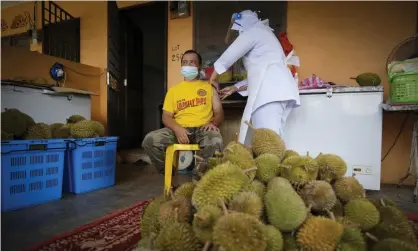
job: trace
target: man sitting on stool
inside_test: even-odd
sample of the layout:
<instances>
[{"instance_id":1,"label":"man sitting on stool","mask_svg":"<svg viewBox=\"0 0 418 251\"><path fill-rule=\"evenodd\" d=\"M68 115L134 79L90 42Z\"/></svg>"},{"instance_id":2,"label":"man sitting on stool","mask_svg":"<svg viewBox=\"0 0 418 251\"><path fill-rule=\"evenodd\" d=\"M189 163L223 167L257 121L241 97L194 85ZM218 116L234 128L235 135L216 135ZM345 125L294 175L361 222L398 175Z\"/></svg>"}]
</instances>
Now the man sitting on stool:
<instances>
[{"instance_id":1,"label":"man sitting on stool","mask_svg":"<svg viewBox=\"0 0 418 251\"><path fill-rule=\"evenodd\" d=\"M188 50L184 54L181 60L181 72L185 80L170 88L167 93L164 100L162 120L165 128L153 131L147 134L143 140L142 147L148 155L159 173L164 174L165 150L168 145L177 144L198 144L201 149L199 155L205 160L213 156L216 151L222 151L223 145L222 137L219 130L219 126L224 118L223 110L221 102L217 92L212 85L205 81L200 80L199 75L202 59L200 55L194 50ZM193 180L199 180L201 174L194 167L193 174ZM199 168L204 168L202 162Z\"/></svg>"}]
</instances>

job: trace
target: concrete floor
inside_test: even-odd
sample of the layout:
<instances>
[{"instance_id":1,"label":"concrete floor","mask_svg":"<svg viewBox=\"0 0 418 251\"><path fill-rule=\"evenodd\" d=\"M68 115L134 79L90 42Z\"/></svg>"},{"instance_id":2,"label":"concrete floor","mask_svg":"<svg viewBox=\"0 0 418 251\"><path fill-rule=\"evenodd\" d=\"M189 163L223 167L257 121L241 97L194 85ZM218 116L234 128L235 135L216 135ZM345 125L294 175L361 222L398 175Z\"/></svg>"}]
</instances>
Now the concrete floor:
<instances>
[{"instance_id":1,"label":"concrete floor","mask_svg":"<svg viewBox=\"0 0 418 251\"><path fill-rule=\"evenodd\" d=\"M65 194L61 200L48 203L20 210L2 213L1 220L1 225L2 237L1 246L2 250L13 251L19 251L28 246L48 239L63 232L71 230L81 225L84 225L118 209L130 206L141 201L150 199L163 193L163 176L157 174L152 167L141 167L133 165L121 165L117 167L116 186L82 195L76 195ZM406 211L413 212L418 212L418 204L412 203L412 187L402 187L398 189L394 186L383 186L380 192L369 192L368 195L373 198L377 198L383 195L388 197L397 202L400 207ZM190 180L191 176L180 175L177 179L180 184Z\"/></svg>"}]
</instances>

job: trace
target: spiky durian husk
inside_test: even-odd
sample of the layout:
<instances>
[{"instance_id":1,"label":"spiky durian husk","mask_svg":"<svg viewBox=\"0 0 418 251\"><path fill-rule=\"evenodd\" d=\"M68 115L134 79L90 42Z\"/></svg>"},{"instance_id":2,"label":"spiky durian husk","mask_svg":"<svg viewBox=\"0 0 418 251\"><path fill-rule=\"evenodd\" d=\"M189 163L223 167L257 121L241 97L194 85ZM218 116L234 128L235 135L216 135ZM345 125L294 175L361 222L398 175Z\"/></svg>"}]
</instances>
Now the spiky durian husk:
<instances>
[{"instance_id":1,"label":"spiky durian husk","mask_svg":"<svg viewBox=\"0 0 418 251\"><path fill-rule=\"evenodd\" d=\"M48 125L44 123L37 123L28 129L24 136L24 139L28 140L43 139L50 139L52 138L51 131L49 125Z\"/></svg>"},{"instance_id":2,"label":"spiky durian husk","mask_svg":"<svg viewBox=\"0 0 418 251\"><path fill-rule=\"evenodd\" d=\"M320 180L325 180L323 181L331 182L334 180L342 178L345 174L347 170L347 165L345 161L339 156L334 154L324 154L320 153L316 158L319 168L319 173L318 175Z\"/></svg>"},{"instance_id":3,"label":"spiky durian husk","mask_svg":"<svg viewBox=\"0 0 418 251\"><path fill-rule=\"evenodd\" d=\"M72 124L77 123L81 121L86 120L83 116L79 115L73 115L71 116L67 119L67 123L71 123Z\"/></svg>"},{"instance_id":4,"label":"spiky durian husk","mask_svg":"<svg viewBox=\"0 0 418 251\"><path fill-rule=\"evenodd\" d=\"M332 209L336 204L337 198L331 185L324 181L314 180L316 181L311 181L306 184L302 189L300 193L306 204L311 207L313 211L328 211Z\"/></svg>"},{"instance_id":5,"label":"spiky durian husk","mask_svg":"<svg viewBox=\"0 0 418 251\"><path fill-rule=\"evenodd\" d=\"M252 168L256 166L255 161L251 152L243 145L237 142L233 141L232 140L224 149L222 162L226 162L228 161L236 165L242 169L242 170L246 170ZM254 178L256 174L256 170L247 173L251 180L254 179Z\"/></svg>"},{"instance_id":6,"label":"spiky durian husk","mask_svg":"<svg viewBox=\"0 0 418 251\"><path fill-rule=\"evenodd\" d=\"M310 251L334 251L344 231L344 226L336 221L334 220L323 217L309 217L299 230L297 234L297 241L303 250Z\"/></svg>"},{"instance_id":7,"label":"spiky durian husk","mask_svg":"<svg viewBox=\"0 0 418 251\"><path fill-rule=\"evenodd\" d=\"M75 138L90 138L97 137L98 135L91 121L87 120L82 120L72 125L71 126L71 136Z\"/></svg>"},{"instance_id":8,"label":"spiky durian husk","mask_svg":"<svg viewBox=\"0 0 418 251\"><path fill-rule=\"evenodd\" d=\"M213 242L216 244L221 246L230 251L264 251L267 245L267 240L265 232L265 226L256 218L248 214L237 212L232 212L220 218L216 223L213 229Z\"/></svg>"},{"instance_id":9,"label":"spiky durian husk","mask_svg":"<svg viewBox=\"0 0 418 251\"><path fill-rule=\"evenodd\" d=\"M6 109L5 111L1 113L1 129L6 132L13 134L16 137L22 137L28 129L29 128L28 119L24 114L17 109Z\"/></svg>"},{"instance_id":10,"label":"spiky durian husk","mask_svg":"<svg viewBox=\"0 0 418 251\"><path fill-rule=\"evenodd\" d=\"M245 213L253 216L257 218L260 218L263 210L263 203L261 199L256 193L250 192L240 192L233 197L229 204L229 209L233 211Z\"/></svg>"},{"instance_id":11,"label":"spiky durian husk","mask_svg":"<svg viewBox=\"0 0 418 251\"><path fill-rule=\"evenodd\" d=\"M192 198L192 203L194 207L198 210L203 206L207 205L211 205L218 206L221 200L227 203L231 199L233 195L249 185L250 181L248 177L241 168L231 163L227 162L220 165L208 171L199 182L196 186L193 193Z\"/></svg>"}]
</instances>

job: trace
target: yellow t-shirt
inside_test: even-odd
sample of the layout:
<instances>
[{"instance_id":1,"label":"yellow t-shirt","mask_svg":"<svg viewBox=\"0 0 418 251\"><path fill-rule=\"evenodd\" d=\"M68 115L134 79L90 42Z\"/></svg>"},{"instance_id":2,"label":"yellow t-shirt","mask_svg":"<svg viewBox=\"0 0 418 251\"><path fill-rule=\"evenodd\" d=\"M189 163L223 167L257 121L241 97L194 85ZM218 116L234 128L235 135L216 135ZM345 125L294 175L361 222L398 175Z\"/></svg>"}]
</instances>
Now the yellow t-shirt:
<instances>
[{"instance_id":1,"label":"yellow t-shirt","mask_svg":"<svg viewBox=\"0 0 418 251\"><path fill-rule=\"evenodd\" d=\"M174 114L175 121L182 127L199 127L204 125L211 121L213 117L212 96L213 98L213 87L207 81L200 81L189 82L183 81L176 85L169 88L164 101L163 110Z\"/></svg>"}]
</instances>

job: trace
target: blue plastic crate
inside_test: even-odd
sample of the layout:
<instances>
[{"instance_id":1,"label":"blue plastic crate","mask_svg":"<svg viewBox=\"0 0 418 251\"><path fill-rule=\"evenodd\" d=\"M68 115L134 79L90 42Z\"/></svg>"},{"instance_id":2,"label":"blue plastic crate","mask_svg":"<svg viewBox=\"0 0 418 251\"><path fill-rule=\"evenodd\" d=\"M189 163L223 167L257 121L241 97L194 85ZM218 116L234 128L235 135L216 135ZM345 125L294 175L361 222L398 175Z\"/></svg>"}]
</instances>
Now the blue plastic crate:
<instances>
[{"instance_id":1,"label":"blue plastic crate","mask_svg":"<svg viewBox=\"0 0 418 251\"><path fill-rule=\"evenodd\" d=\"M2 165L1 168L1 185L2 189L1 193L2 211L6 211L18 209L54 200L59 200L62 196L62 187L64 163L66 147L66 141L58 139L51 140L20 140L2 141L1 146Z\"/></svg>"},{"instance_id":2,"label":"blue plastic crate","mask_svg":"<svg viewBox=\"0 0 418 251\"><path fill-rule=\"evenodd\" d=\"M68 148L65 163L63 189L65 192L69 192L77 194L84 193L109 187L115 185L116 152L118 137L105 137L101 138L92 138L68 140Z\"/></svg>"}]
</instances>

